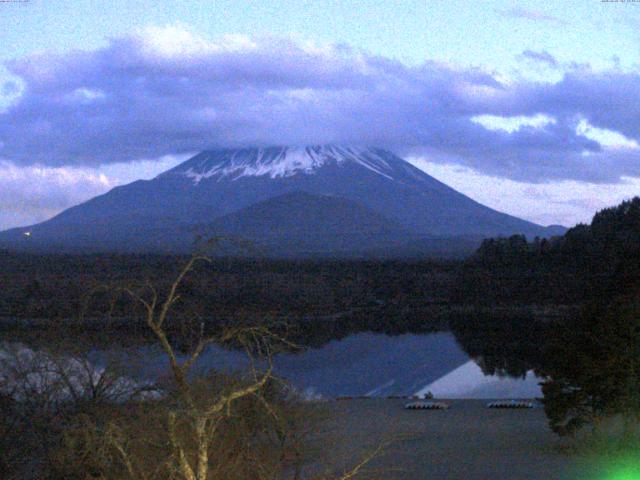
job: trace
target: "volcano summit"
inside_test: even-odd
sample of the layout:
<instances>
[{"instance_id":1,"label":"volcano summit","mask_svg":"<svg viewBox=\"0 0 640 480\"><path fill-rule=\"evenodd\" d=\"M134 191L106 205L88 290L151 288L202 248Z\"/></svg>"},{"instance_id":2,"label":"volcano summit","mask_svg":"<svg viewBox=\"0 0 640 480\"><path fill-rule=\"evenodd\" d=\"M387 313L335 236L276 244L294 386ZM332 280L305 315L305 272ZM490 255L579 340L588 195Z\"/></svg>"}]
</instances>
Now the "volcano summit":
<instances>
[{"instance_id":1,"label":"volcano summit","mask_svg":"<svg viewBox=\"0 0 640 480\"><path fill-rule=\"evenodd\" d=\"M493 210L452 189L390 152L382 149L333 146L309 146L207 150L148 181L141 180L119 187L65 211L45 222L0 233L0 247L21 250L151 252L184 252L192 248L195 233L248 240L264 255L277 257L309 257L398 256L436 254L440 251L469 249L484 237L517 234L543 237L561 233L560 229L540 226Z\"/></svg>"}]
</instances>

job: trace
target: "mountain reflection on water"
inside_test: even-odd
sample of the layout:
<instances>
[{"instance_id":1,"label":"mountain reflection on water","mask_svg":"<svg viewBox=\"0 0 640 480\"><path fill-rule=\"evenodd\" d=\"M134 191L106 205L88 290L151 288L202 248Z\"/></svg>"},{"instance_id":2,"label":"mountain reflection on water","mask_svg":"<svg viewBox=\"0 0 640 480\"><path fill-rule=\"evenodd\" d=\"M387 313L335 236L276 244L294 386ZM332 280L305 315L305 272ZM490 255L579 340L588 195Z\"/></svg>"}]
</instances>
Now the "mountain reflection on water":
<instances>
[{"instance_id":1,"label":"mountain reflection on water","mask_svg":"<svg viewBox=\"0 0 640 480\"><path fill-rule=\"evenodd\" d=\"M425 394L429 385L440 381L437 393L440 397L473 398L531 397L539 395L537 380L530 374L525 380L496 375L485 376L478 367L469 369L469 365L476 365L462 348L453 334L448 332L390 335L368 332L360 332L335 341L331 341L318 348L309 348L299 352L277 354L274 358L275 373L289 381L309 397L366 396L412 395L421 391ZM211 346L202 355L198 362L198 367L204 369L241 370L249 364L243 352ZM146 350L146 374L152 376L160 373L166 366L162 354L155 350ZM456 375L445 381L448 375L457 371ZM466 365L466 370L458 370Z\"/></svg>"},{"instance_id":2,"label":"mountain reflection on water","mask_svg":"<svg viewBox=\"0 0 640 480\"><path fill-rule=\"evenodd\" d=\"M273 359L276 374L289 381L308 397L369 396L411 395L431 392L441 398L477 398L534 397L540 396L539 380L532 371L543 371L543 346L549 322L533 322L530 318L494 318L468 317L462 321L450 321L451 331L389 334L379 332L363 331L347 334L341 338L318 343L299 351L276 354ZM99 347L88 340L85 352L94 365L106 365L114 354L130 356L131 376L146 380L151 380L165 374L168 366L165 355L156 347L145 344L137 344L128 349L114 342ZM211 345L201 355L195 367L204 371L210 369L229 371L246 369L249 365L245 352ZM36 351L46 349L46 345L28 342L21 342Z\"/></svg>"}]
</instances>

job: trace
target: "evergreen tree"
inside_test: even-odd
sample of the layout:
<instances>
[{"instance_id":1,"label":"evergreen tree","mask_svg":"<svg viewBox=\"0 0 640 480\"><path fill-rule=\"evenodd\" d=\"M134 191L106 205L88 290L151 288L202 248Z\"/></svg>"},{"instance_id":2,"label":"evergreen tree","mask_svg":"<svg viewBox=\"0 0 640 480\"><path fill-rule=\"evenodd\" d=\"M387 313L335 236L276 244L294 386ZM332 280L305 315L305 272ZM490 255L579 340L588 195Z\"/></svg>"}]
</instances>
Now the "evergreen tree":
<instances>
[{"instance_id":1,"label":"evergreen tree","mask_svg":"<svg viewBox=\"0 0 640 480\"><path fill-rule=\"evenodd\" d=\"M552 430L560 435L569 435L588 425L596 430L603 419L619 415L624 420L625 434L630 435L640 420L640 296L638 291L617 298L611 303L592 303L581 316L570 322L557 327L550 343L548 359L545 373L548 379L542 386L544 407Z\"/></svg>"}]
</instances>

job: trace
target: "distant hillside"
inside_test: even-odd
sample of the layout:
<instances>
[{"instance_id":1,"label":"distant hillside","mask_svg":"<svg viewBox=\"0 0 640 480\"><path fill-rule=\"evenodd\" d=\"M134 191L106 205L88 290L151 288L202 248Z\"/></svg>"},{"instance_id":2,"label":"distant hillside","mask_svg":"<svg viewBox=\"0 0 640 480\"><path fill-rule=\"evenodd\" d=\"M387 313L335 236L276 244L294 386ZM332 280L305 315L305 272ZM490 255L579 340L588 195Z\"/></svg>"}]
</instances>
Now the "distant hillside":
<instances>
[{"instance_id":1,"label":"distant hillside","mask_svg":"<svg viewBox=\"0 0 640 480\"><path fill-rule=\"evenodd\" d=\"M416 236L409 233L400 225L353 201L338 197L315 195L299 192L292 192L253 204L239 211L220 217L210 224L194 229L206 236L220 235L235 238L253 239L254 253L274 257L299 257L358 255L366 256L375 247L382 247L392 252L409 239Z\"/></svg>"}]
</instances>

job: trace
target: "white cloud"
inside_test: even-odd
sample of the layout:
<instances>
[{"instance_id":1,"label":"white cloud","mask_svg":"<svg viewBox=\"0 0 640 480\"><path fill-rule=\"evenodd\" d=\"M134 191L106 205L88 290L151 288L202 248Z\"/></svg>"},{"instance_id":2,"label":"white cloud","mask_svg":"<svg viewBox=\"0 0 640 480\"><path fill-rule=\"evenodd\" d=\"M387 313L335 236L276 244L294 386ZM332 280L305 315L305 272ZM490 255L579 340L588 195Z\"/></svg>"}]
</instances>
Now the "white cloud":
<instances>
[{"instance_id":1,"label":"white cloud","mask_svg":"<svg viewBox=\"0 0 640 480\"><path fill-rule=\"evenodd\" d=\"M582 119L579 123L576 129L577 133L598 142L603 146L615 149L639 149L638 141L627 138L626 136L618 132L606 129L597 128L589 124L588 120Z\"/></svg>"},{"instance_id":2,"label":"white cloud","mask_svg":"<svg viewBox=\"0 0 640 480\"><path fill-rule=\"evenodd\" d=\"M477 123L490 130L502 130L509 133L512 133L519 130L523 127L527 127L540 128L551 124L555 124L556 120L546 115L539 114L534 116L519 116L507 117L492 115L481 115L470 118L472 121Z\"/></svg>"},{"instance_id":3,"label":"white cloud","mask_svg":"<svg viewBox=\"0 0 640 480\"><path fill-rule=\"evenodd\" d=\"M19 166L7 161L0 161L0 230L33 224L48 219L66 209L103 193L118 185L126 184L139 179L149 179L185 160L187 155L180 156L167 156L157 159L140 160L135 162L112 164L98 168L84 167L49 167L40 165L30 166Z\"/></svg>"},{"instance_id":4,"label":"white cloud","mask_svg":"<svg viewBox=\"0 0 640 480\"><path fill-rule=\"evenodd\" d=\"M545 52L528 52L524 57L556 65L559 78L549 83L522 78L508 81L486 71L432 62L411 66L344 46L320 45L285 39L227 36L213 42L180 25L140 30L131 35L112 39L99 50L39 54L7 62L10 81L0 87L0 190L0 228L39 221L119 184L139 178L150 178L192 152L217 146L342 143L369 144L389 148L402 155L412 152L437 177L488 205L540 223L574 223L575 219L587 220L594 210L640 192L640 72L615 68L596 72L585 66L561 64ZM518 10L509 14L531 20L556 21L538 12Z\"/></svg>"},{"instance_id":5,"label":"white cloud","mask_svg":"<svg viewBox=\"0 0 640 480\"><path fill-rule=\"evenodd\" d=\"M640 74L618 70L594 72L585 66L564 71L560 80L548 83L522 79L507 82L492 73L433 62L412 66L344 46L318 45L271 37L227 36L213 43L181 26L150 27L132 35L111 39L107 46L94 50L32 56L11 61L6 66L25 88L0 117L0 155L22 165L79 166L102 165L222 146L341 143L368 144L391 148L401 154L411 151L433 152L432 162L453 162L490 175L521 181L581 180L599 183L619 182L623 176L640 176L638 153L624 149L611 150L594 129L619 133L631 142L640 139ZM587 130L575 129L581 118L594 128Z\"/></svg>"},{"instance_id":6,"label":"white cloud","mask_svg":"<svg viewBox=\"0 0 640 480\"><path fill-rule=\"evenodd\" d=\"M537 184L533 184L485 175L468 168L449 164L430 163L426 158L414 157L407 160L434 177L477 201L497 210L543 225L559 224L570 227L580 222L589 223L596 211L619 203L635 196L640 192L640 178L624 178L622 183L617 185L598 184L574 181L565 181Z\"/></svg>"}]
</instances>

